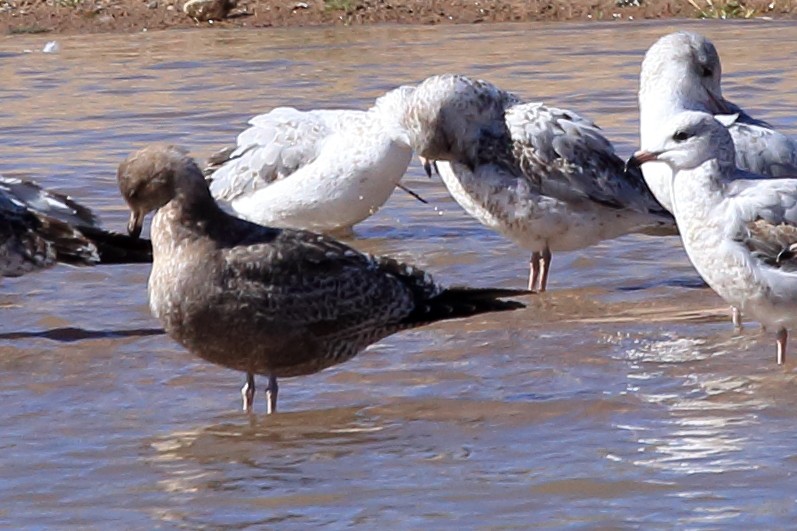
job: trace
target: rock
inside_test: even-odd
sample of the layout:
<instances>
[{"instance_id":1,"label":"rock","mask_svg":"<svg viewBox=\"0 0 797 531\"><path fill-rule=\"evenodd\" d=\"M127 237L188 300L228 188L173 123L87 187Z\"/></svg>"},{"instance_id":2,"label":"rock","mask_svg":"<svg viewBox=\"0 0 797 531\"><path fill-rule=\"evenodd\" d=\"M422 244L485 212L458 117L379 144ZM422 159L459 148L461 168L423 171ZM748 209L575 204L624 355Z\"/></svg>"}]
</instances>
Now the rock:
<instances>
[{"instance_id":1,"label":"rock","mask_svg":"<svg viewBox=\"0 0 797 531\"><path fill-rule=\"evenodd\" d=\"M230 11L236 4L235 0L188 0L183 6L183 11L189 16L199 21L222 20L226 18Z\"/></svg>"}]
</instances>

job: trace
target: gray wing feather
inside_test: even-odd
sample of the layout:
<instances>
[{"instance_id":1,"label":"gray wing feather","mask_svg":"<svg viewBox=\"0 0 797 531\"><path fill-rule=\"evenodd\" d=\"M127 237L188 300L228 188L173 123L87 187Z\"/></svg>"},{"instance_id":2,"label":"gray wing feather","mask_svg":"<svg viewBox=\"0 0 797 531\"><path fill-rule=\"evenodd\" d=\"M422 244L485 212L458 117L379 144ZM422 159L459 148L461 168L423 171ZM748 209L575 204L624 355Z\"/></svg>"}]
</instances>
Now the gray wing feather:
<instances>
[{"instance_id":1,"label":"gray wing feather","mask_svg":"<svg viewBox=\"0 0 797 531\"><path fill-rule=\"evenodd\" d=\"M797 144L795 140L779 132L767 122L753 118L742 109L734 104L730 105L735 114L715 116L718 120L727 126L732 136L736 150L736 166L742 169L766 177L780 177L792 175L797 175Z\"/></svg>"},{"instance_id":2,"label":"gray wing feather","mask_svg":"<svg viewBox=\"0 0 797 531\"><path fill-rule=\"evenodd\" d=\"M794 140L770 128L740 123L736 123L729 128L736 148L736 163L738 167L748 171L766 176L777 177L789 175L797 175L797 147Z\"/></svg>"},{"instance_id":3,"label":"gray wing feather","mask_svg":"<svg viewBox=\"0 0 797 531\"><path fill-rule=\"evenodd\" d=\"M287 178L299 169L315 160L322 149L325 141L345 120L365 115L365 111L331 110L301 111L286 106L251 119L249 128L239 135L236 148L226 153L223 149L220 156L209 162L211 169L216 168L209 176L211 191L215 198L229 201L267 186L278 179ZM222 162L217 160L225 156L226 160Z\"/></svg>"},{"instance_id":4,"label":"gray wing feather","mask_svg":"<svg viewBox=\"0 0 797 531\"><path fill-rule=\"evenodd\" d=\"M797 260L794 255L797 250L797 179L770 179L754 180L739 178L726 184L726 194L742 221L742 227L734 239L746 246L754 258L767 266L785 271L797 271ZM739 170L734 177L745 177L747 173Z\"/></svg>"},{"instance_id":5,"label":"gray wing feather","mask_svg":"<svg viewBox=\"0 0 797 531\"><path fill-rule=\"evenodd\" d=\"M617 156L611 142L605 138L597 126L592 122L571 111L545 106L539 102L513 106L505 114L512 141L514 154L524 174L542 193L570 201L580 198L586 198L615 208L627 208L642 212L648 212L669 216L654 198L637 168L626 171L624 161Z\"/></svg>"}]
</instances>

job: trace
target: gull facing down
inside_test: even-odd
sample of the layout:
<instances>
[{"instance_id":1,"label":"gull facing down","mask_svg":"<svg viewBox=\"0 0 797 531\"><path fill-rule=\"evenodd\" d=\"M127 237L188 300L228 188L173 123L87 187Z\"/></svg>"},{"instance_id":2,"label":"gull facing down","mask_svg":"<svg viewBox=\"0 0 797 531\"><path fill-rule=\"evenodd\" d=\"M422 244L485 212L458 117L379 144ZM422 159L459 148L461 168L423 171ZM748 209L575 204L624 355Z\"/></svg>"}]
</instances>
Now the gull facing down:
<instances>
[{"instance_id":1,"label":"gull facing down","mask_svg":"<svg viewBox=\"0 0 797 531\"><path fill-rule=\"evenodd\" d=\"M777 361L780 365L785 360L788 330L797 324L797 179L762 179L757 175L736 168L734 141L727 128L708 113L686 111L674 117L663 125L658 143L650 143L651 149L639 151L633 157L640 163L659 161L667 164L674 174L671 193L673 209L684 246L692 263L702 277L723 299L777 332Z\"/></svg>"},{"instance_id":2,"label":"gull facing down","mask_svg":"<svg viewBox=\"0 0 797 531\"><path fill-rule=\"evenodd\" d=\"M369 110L320 110L302 111L288 107L280 107L249 120L250 127L238 135L237 146L222 150L211 158L205 171L214 198L228 202L235 213L248 220L267 226L286 227L325 232L344 232L375 213L388 199L408 168L412 154L406 134L398 124L406 101L413 91L413 87L403 86L382 95Z\"/></svg>"},{"instance_id":3,"label":"gull facing down","mask_svg":"<svg viewBox=\"0 0 797 531\"><path fill-rule=\"evenodd\" d=\"M414 149L423 160L435 162L441 177L452 196L467 212L485 225L503 234L522 247L531 251L529 289L545 291L553 252L576 250L630 233L663 230L674 234L674 219L657 202L646 186L638 167L625 168L623 160L616 155L613 146L593 123L570 111L535 103L521 103L518 97L486 82L456 75L432 76L418 85L410 100L402 123L408 132Z\"/></svg>"},{"instance_id":4,"label":"gull facing down","mask_svg":"<svg viewBox=\"0 0 797 531\"><path fill-rule=\"evenodd\" d=\"M107 231L99 227L98 221L92 212L66 195L46 190L30 181L13 178L0 177L0 276L15 277L62 263L79 266L91 266L101 264L142 263L151 262L151 248L148 241L132 239L128 236Z\"/></svg>"},{"instance_id":5,"label":"gull facing down","mask_svg":"<svg viewBox=\"0 0 797 531\"><path fill-rule=\"evenodd\" d=\"M310 374L348 360L371 344L396 332L441 320L471 316L485 312L513 310L524 306L517 302L498 299L528 293L520 290L443 288L418 268L391 259L369 256L326 236L306 231L266 227L232 216L221 209L211 195L199 167L183 151L171 146L152 146L130 155L118 168L118 184L131 210L130 233L139 235L145 214L157 210L152 223L153 265L148 286L150 308L172 338L203 359L247 374L242 392L246 411L252 409L255 373L268 377L268 413L275 411L277 402L277 378Z\"/></svg>"}]
</instances>

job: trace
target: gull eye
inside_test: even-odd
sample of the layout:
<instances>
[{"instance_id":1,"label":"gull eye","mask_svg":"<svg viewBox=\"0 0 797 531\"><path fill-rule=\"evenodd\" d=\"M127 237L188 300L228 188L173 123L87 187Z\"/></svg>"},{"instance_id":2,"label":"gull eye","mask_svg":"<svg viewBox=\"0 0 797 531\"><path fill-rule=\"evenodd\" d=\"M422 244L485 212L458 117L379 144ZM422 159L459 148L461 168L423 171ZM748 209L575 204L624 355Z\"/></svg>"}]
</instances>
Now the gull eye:
<instances>
[{"instance_id":1,"label":"gull eye","mask_svg":"<svg viewBox=\"0 0 797 531\"><path fill-rule=\"evenodd\" d=\"M701 67L701 72L700 72L702 77L712 77L713 73L712 69L706 66L702 66L704 67Z\"/></svg>"},{"instance_id":2,"label":"gull eye","mask_svg":"<svg viewBox=\"0 0 797 531\"><path fill-rule=\"evenodd\" d=\"M682 142L690 138L690 136L687 132L683 131L678 131L672 137L674 141L678 142Z\"/></svg>"}]
</instances>

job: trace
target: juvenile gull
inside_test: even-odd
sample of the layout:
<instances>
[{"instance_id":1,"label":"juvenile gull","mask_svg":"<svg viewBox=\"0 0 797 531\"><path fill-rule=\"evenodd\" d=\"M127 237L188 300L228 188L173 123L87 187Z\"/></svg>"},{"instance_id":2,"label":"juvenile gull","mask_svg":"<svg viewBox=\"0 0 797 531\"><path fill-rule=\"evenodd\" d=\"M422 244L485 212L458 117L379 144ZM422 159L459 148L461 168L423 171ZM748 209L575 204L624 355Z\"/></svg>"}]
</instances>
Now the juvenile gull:
<instances>
[{"instance_id":1,"label":"juvenile gull","mask_svg":"<svg viewBox=\"0 0 797 531\"><path fill-rule=\"evenodd\" d=\"M403 86L382 95L368 111L352 110L323 110L301 111L287 107L281 107L251 119L249 128L238 136L236 147L223 150L211 158L205 172L209 176L211 192L216 199L227 201L239 216L262 225L295 228L325 232L343 232L375 213L387 200L408 168L412 155L406 134L398 124L406 100L413 91L413 87Z\"/></svg>"},{"instance_id":2,"label":"juvenile gull","mask_svg":"<svg viewBox=\"0 0 797 531\"><path fill-rule=\"evenodd\" d=\"M252 408L255 373L268 376L268 412L276 410L277 378L310 374L352 358L370 344L393 333L441 320L520 308L522 303L497 299L528 292L500 289L441 288L423 271L388 258L371 257L326 236L305 231L265 227L227 214L214 201L198 167L184 152L174 147L152 146L134 153L118 167L119 188L131 210L130 233L139 234L146 213L157 210L151 228L154 258L148 289L151 309L171 337L203 359L248 374L242 392L246 411Z\"/></svg>"},{"instance_id":3,"label":"juvenile gull","mask_svg":"<svg viewBox=\"0 0 797 531\"><path fill-rule=\"evenodd\" d=\"M753 118L741 108L723 97L721 87L721 62L715 47L707 38L695 33L682 31L662 36L647 52L641 66L639 96L640 118L640 145L643 150L661 141L661 127L672 117L685 110L710 113L727 126L735 144L737 167L767 177L797 175L797 143L791 138L777 131L767 123ZM661 204L672 211L670 192L672 172L662 161L645 164L642 171L647 184Z\"/></svg>"},{"instance_id":4,"label":"juvenile gull","mask_svg":"<svg viewBox=\"0 0 797 531\"><path fill-rule=\"evenodd\" d=\"M36 270L50 267L59 262L75 265L89 265L151 261L151 248L148 241L136 240L126 235L113 233L100 228L97 220L91 211L64 195L48 191L29 181L13 178L0 177L0 276L15 277Z\"/></svg>"},{"instance_id":5,"label":"juvenile gull","mask_svg":"<svg viewBox=\"0 0 797 531\"><path fill-rule=\"evenodd\" d=\"M687 254L700 275L723 299L777 331L777 362L783 363L786 351L787 329L797 324L797 179L776 178L766 179L736 168L734 142L729 131L709 114L695 111L685 111L664 123L658 144L651 142L648 150L639 151L635 156L636 162L662 161L674 171L671 193L674 213Z\"/></svg>"},{"instance_id":6,"label":"juvenile gull","mask_svg":"<svg viewBox=\"0 0 797 531\"><path fill-rule=\"evenodd\" d=\"M670 214L660 206L645 185L638 167L631 166L628 173L610 143L593 123L572 112L538 103L521 103L518 97L486 82L456 75L432 76L418 86L410 99L402 124L407 130L416 153L429 164L433 160L450 193L467 212L485 225L503 234L522 247L531 250L529 289L546 290L552 252L576 250L633 232L668 230L674 234L674 222Z\"/></svg>"}]
</instances>

